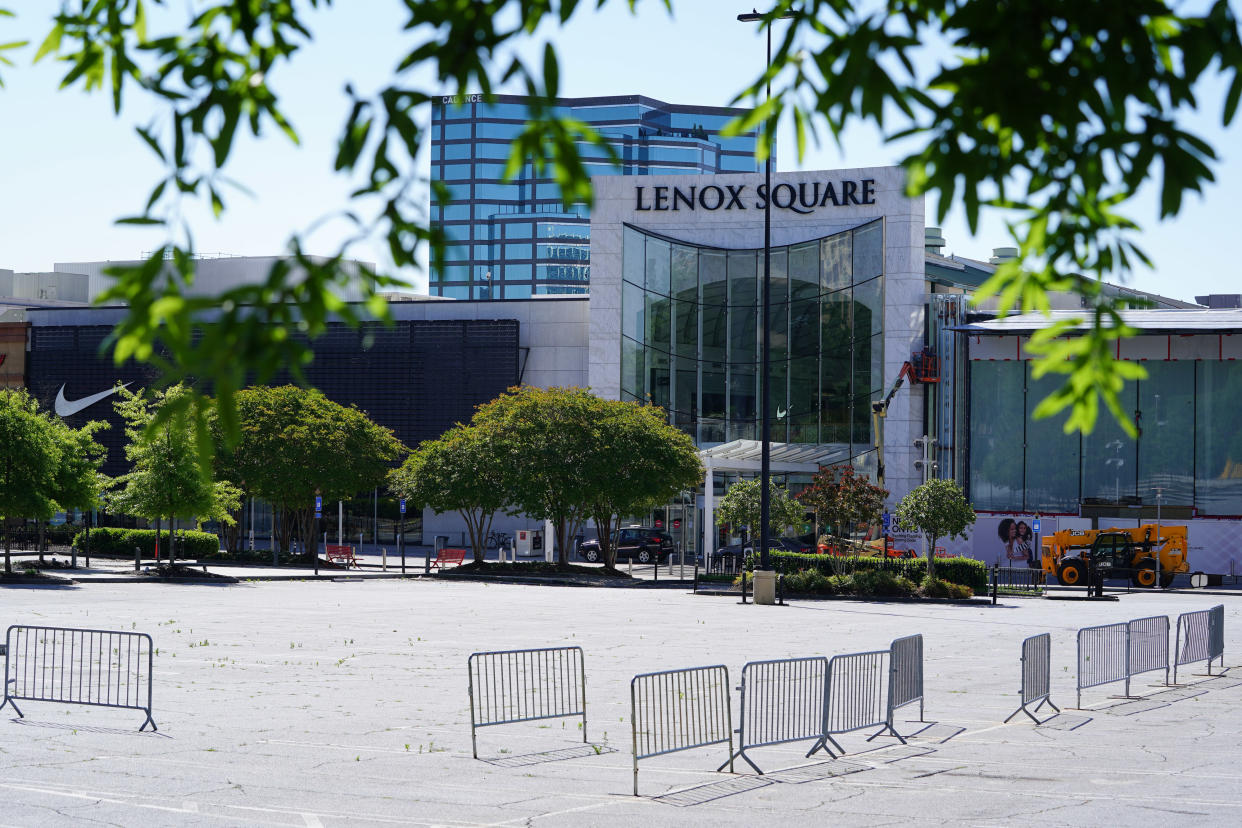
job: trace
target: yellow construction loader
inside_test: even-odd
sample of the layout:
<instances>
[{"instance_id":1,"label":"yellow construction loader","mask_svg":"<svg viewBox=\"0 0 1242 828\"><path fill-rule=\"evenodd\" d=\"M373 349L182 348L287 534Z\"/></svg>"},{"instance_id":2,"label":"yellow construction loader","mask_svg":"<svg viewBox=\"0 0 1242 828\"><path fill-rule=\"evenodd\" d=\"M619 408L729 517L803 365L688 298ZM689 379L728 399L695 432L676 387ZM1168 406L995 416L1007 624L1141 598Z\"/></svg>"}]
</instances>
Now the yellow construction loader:
<instances>
[{"instance_id":1,"label":"yellow construction loader","mask_svg":"<svg viewBox=\"0 0 1242 828\"><path fill-rule=\"evenodd\" d=\"M1134 528L1112 528L1096 530L1064 530L1042 537L1042 567L1047 575L1055 575L1062 585L1072 586L1086 584L1090 565L1094 566L1106 578L1128 577L1135 587L1152 588L1158 583L1166 589L1172 582L1175 574L1189 572L1187 526L1145 524Z\"/></svg>"}]
</instances>

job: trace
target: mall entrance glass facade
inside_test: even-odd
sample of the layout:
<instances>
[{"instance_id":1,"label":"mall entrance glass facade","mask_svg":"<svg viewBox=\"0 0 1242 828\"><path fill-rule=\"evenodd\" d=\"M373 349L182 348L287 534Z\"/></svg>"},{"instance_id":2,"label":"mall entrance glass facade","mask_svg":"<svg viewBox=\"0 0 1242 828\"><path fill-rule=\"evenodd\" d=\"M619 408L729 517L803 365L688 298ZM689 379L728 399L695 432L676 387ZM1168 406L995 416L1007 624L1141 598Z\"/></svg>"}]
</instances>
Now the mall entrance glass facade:
<instances>
[{"instance_id":1,"label":"mall entrance glass facade","mask_svg":"<svg viewBox=\"0 0 1242 828\"><path fill-rule=\"evenodd\" d=\"M431 201L431 225L444 231L446 242L444 258L431 269L430 294L459 299L524 299L534 295L587 293L590 275L590 214L587 204L563 205L561 190L547 170L539 176L528 162L511 181L503 178L513 140L524 131L529 109L521 96L498 96L489 104L476 94L457 99L444 97L433 106L431 179L445 184L450 200L444 206ZM647 175L755 172L755 133L723 138L719 129L749 109L673 105L638 95L559 99L555 113L590 124L610 143L621 163L615 167L598 147L584 143L579 146L588 175Z\"/></svg>"},{"instance_id":2,"label":"mall entrance glass facade","mask_svg":"<svg viewBox=\"0 0 1242 828\"><path fill-rule=\"evenodd\" d=\"M759 440L758 390L763 249L724 249L685 243L626 225L623 245L621 399L649 400L669 412L670 422L690 434L701 447L740 439ZM878 220L838 234L803 243L772 248L772 439L776 442L832 444L849 448L849 455L864 466L873 449L870 402L882 393L884 273L883 223Z\"/></svg>"},{"instance_id":3,"label":"mall entrance glass facade","mask_svg":"<svg viewBox=\"0 0 1242 828\"><path fill-rule=\"evenodd\" d=\"M1121 409L1135 417L1141 433L1137 441L1130 438L1104 409L1093 432L1086 437L1062 432L1063 417L1036 420L1032 415L1037 404L1063 382L1062 374L1034 378L1028 362L1016 361L975 361L970 363L969 458L971 500L979 510L1078 513L1080 502L1090 499L1115 503L1139 497L1146 506L1156 504L1156 487L1162 488L1162 505L1194 507L1200 516L1242 516L1242 430L1238 426L1238 412L1242 410L1242 362L1205 360L1145 361L1149 378L1127 383L1121 394Z\"/></svg>"}]
</instances>

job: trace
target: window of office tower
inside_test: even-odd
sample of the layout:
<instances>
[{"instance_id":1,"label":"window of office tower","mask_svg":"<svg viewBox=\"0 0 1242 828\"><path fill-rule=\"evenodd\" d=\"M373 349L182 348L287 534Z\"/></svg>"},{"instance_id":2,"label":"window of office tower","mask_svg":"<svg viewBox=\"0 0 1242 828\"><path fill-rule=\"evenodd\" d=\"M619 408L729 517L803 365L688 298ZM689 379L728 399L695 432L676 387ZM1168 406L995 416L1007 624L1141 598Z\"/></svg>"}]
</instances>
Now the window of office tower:
<instances>
[{"instance_id":1,"label":"window of office tower","mask_svg":"<svg viewBox=\"0 0 1242 828\"><path fill-rule=\"evenodd\" d=\"M762 249L720 249L676 241L626 225L623 248L621 389L623 398L652 401L669 411L670 421L694 437L701 446L759 437L758 381L759 377ZM772 440L779 442L832 444L849 447L851 456L861 458L873 450L870 403L880 395L882 382L883 234L880 220L810 242L772 248Z\"/></svg>"},{"instance_id":2,"label":"window of office tower","mask_svg":"<svg viewBox=\"0 0 1242 828\"><path fill-rule=\"evenodd\" d=\"M513 140L525 129L530 109L520 96L499 96L487 103L478 95L439 98L433 109L431 178L443 184L449 200L431 205L431 225L444 233L445 251L434 263L429 289L433 295L480 299L510 299L555 292L585 292L589 283L589 207L580 203L566 205L549 169L537 173L533 163L522 164L509 179L504 177ZM588 123L602 135L613 151L613 157L593 143L580 142L583 165L589 175L696 174L756 170L754 133L722 139L720 128L747 110L672 105L640 96L558 99L553 112Z\"/></svg>"}]
</instances>

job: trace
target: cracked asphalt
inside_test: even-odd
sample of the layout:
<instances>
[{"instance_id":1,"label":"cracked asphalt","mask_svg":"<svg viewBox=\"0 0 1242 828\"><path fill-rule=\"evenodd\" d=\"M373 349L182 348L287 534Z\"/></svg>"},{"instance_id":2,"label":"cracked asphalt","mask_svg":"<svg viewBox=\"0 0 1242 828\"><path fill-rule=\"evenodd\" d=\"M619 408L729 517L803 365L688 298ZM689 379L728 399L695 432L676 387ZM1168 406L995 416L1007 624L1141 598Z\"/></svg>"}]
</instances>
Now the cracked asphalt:
<instances>
[{"instance_id":1,"label":"cracked asphalt","mask_svg":"<svg viewBox=\"0 0 1242 828\"><path fill-rule=\"evenodd\" d=\"M739 606L733 598L695 596L676 591L610 590L416 581L248 583L224 586L176 584L94 584L78 588L0 588L0 623L136 630L151 633L155 642L154 713L158 733L136 731L144 716L134 711L24 701L25 719L0 711L0 826L77 825L476 825L605 826L821 824L867 825L1236 825L1242 822L1242 668L1208 679L1199 663L1186 671L1181 688L1166 687L1158 671L1135 678L1131 699L1120 699L1121 684L1085 689L1081 711L1075 705L1075 632L1079 627L1207 608L1221 599L1192 593L1131 595L1105 604L1003 598L1001 606L803 601L784 607ZM923 633L926 663L926 722L917 721L917 705L902 709L897 725L910 744L884 736L868 743L865 731L837 737L849 753L835 760L802 758L810 741L752 751L766 775L756 775L740 760L735 775L713 771L726 759L725 745L679 753L640 762L640 798L632 795L629 681L636 673L725 663L735 684L745 661L884 649L895 636ZM466 659L475 650L582 645L588 681L588 745L572 718L485 728L478 733L480 760L471 758ZM1017 706L1020 641L1041 631L1052 633L1052 699L1063 711L1038 726L1024 717L1001 723ZM1238 664L1242 646L1242 601L1226 597L1226 667Z\"/></svg>"}]
</instances>

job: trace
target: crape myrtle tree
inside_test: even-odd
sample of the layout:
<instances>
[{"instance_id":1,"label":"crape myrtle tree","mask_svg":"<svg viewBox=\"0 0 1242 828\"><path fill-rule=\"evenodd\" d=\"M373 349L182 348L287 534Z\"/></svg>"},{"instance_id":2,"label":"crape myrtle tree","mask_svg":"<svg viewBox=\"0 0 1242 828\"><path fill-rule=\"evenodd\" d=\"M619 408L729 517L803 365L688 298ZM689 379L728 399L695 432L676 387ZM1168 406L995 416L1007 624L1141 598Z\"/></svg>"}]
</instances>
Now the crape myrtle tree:
<instances>
[{"instance_id":1,"label":"crape myrtle tree","mask_svg":"<svg viewBox=\"0 0 1242 828\"><path fill-rule=\"evenodd\" d=\"M408 450L388 429L376 424L356 407L337 404L315 389L289 385L278 387L256 386L240 390L235 397L239 440L222 451L218 465L219 473L251 495L269 502L280 516L277 540L281 551L288 551L294 525L310 553L317 556L319 536L314 515L314 498L318 494L326 501L345 499L361 491L369 491L384 482L393 464L402 459ZM213 424L217 439L224 443L225 427L218 420Z\"/></svg>"},{"instance_id":2,"label":"crape myrtle tree","mask_svg":"<svg viewBox=\"0 0 1242 828\"><path fill-rule=\"evenodd\" d=\"M204 435L191 420L181 402L192 391L178 384L166 390L132 392L124 388L119 389L114 407L125 422L126 443L125 454L131 470L113 480L114 489L107 495L108 507L113 511L145 518L153 522L169 519L168 566L175 564L175 521L179 517L226 522L233 520L231 513L239 507L240 491L227 480L215 480L202 473L200 462Z\"/></svg>"},{"instance_id":3,"label":"crape myrtle tree","mask_svg":"<svg viewBox=\"0 0 1242 828\"><path fill-rule=\"evenodd\" d=\"M37 402L23 389L0 389L0 514L3 518L5 573L12 573L10 528L14 522L32 516L48 514L54 509L53 493L63 450L55 428L49 419L39 412Z\"/></svg>"},{"instance_id":4,"label":"crape myrtle tree","mask_svg":"<svg viewBox=\"0 0 1242 828\"><path fill-rule=\"evenodd\" d=\"M888 141L900 139L909 195L934 194L938 220L959 203L973 229L982 210L1001 210L1021 256L1002 265L980 291L1007 308L1049 310L1048 292L1067 289L1083 297L1085 332L1065 337L1079 320L1067 320L1033 337L1037 372L1069 375L1035 410L1038 417L1069 409L1064 428L1091 431L1103 403L1132 434L1135 427L1117 399L1124 381L1146 375L1141 363L1117 360L1115 339L1132 333L1120 321L1120 299L1103 295L1104 279L1123 280L1148 259L1136 243L1142 231L1132 215L1141 188L1158 191L1161 220L1178 215L1186 198L1213 181L1219 158L1192 126L1205 113L1232 124L1242 92L1242 43L1237 16L1228 0L1209 0L1192 6L1167 0L1008 0L771 0L759 31L781 19L772 61L733 101L755 106L730 132L759 131L758 158L766 158L778 122L791 122L799 156L811 140L869 123ZM218 216L225 210L238 135L274 131L298 143L279 92L311 39L312 19L332 1L214 0L195 5L190 16L147 13L165 5L159 0L34 3L29 14L49 16L47 36L36 46L0 36L0 56L63 60L62 88L105 92L118 116L129 106L154 113L135 135L158 159L161 173L124 222L162 228L167 241L136 267L115 267L116 282L104 297L128 306L116 330L115 359L157 363L166 384L192 380L215 390L225 436L238 438L235 393L253 377L263 383L284 367L298 374L332 314L357 325L367 313L388 318L380 292L391 278L345 264L352 238L322 263L305 256L300 233L287 242L295 264L277 263L263 283L233 287L213 296L189 295L195 265L187 202L197 198ZM551 42L534 58L524 57L529 40L608 1L498 0L404 2L406 43L393 58L394 77L371 94L359 91L341 74L343 124L333 168L360 181L342 215L358 224L356 238L383 237L396 268L417 267L419 247L430 243L434 268L443 241L430 231L422 191L444 201L448 191L427 181L416 160L429 139L429 104L446 92L477 93L491 101L502 83L532 96L530 117L513 143L504 174L512 179L528 164L555 179L566 204L592 200L582 149L616 157L593 129L554 110L560 68ZM351 282L365 294L362 306L344 304L339 294ZM179 398L203 423L206 397Z\"/></svg>"},{"instance_id":5,"label":"crape myrtle tree","mask_svg":"<svg viewBox=\"0 0 1242 828\"><path fill-rule=\"evenodd\" d=\"M881 518L888 491L872 483L863 475L858 474L850 464L841 464L832 466L820 466L819 470L812 478L810 485L799 493L797 498L807 509L814 512L819 523L830 526L839 537L850 538L857 524L873 524Z\"/></svg>"},{"instance_id":6,"label":"crape myrtle tree","mask_svg":"<svg viewBox=\"0 0 1242 828\"><path fill-rule=\"evenodd\" d=\"M429 507L437 513L456 510L466 523L475 563L483 563L485 554L485 541L496 512L505 508L508 502L505 462L508 456L499 447L503 438L496 429L481 425L466 426L458 424L436 440L423 442L389 477L389 489L418 508Z\"/></svg>"},{"instance_id":7,"label":"crape myrtle tree","mask_svg":"<svg viewBox=\"0 0 1242 828\"><path fill-rule=\"evenodd\" d=\"M108 428L108 424L92 420L79 429L70 428L62 419L49 417L62 449L61 456L54 475L53 498L59 510L70 512L81 509L84 513L101 505L101 496L109 481L100 471L107 454L106 449L94 440L94 436L97 432ZM73 551L73 560L76 567L76 546Z\"/></svg>"},{"instance_id":8,"label":"crape myrtle tree","mask_svg":"<svg viewBox=\"0 0 1242 828\"><path fill-rule=\"evenodd\" d=\"M541 388L517 387L478 409L469 426L495 435L496 467L503 477L505 496L513 511L553 523L559 565L567 565L570 542L587 520L596 522L606 566L615 567L616 550L611 546L611 535L621 519L644 511L697 484L702 471L694 446L686 435L667 425L666 414L656 407L603 399L582 388Z\"/></svg>"},{"instance_id":9,"label":"crape myrtle tree","mask_svg":"<svg viewBox=\"0 0 1242 828\"><path fill-rule=\"evenodd\" d=\"M612 541L626 516L639 515L668 502L682 491L695 489L703 480L703 468L693 441L686 433L669 424L666 412L659 407L628 401L610 401L595 397L596 412L590 421L593 428L592 444L580 472L588 497L586 514L597 526L601 553L606 568L615 569L617 550Z\"/></svg>"},{"instance_id":10,"label":"crape myrtle tree","mask_svg":"<svg viewBox=\"0 0 1242 828\"><path fill-rule=\"evenodd\" d=\"M58 510L88 509L97 505L104 478L99 473L106 451L94 439L95 433L107 427L105 423L92 420L79 429L70 428L64 421L39 410L37 403L24 389L0 390L0 512L5 538L5 572L11 572L11 522L32 517L46 522Z\"/></svg>"},{"instance_id":11,"label":"crape myrtle tree","mask_svg":"<svg viewBox=\"0 0 1242 828\"><path fill-rule=\"evenodd\" d=\"M507 472L505 479L506 496L516 511L536 519L552 521L555 537L544 542L554 542L560 566L568 565L568 543L589 516L591 503L589 488L596 482L583 472L592 459L595 432L592 420L598 409L599 399L584 389L516 387L477 409L470 426L491 431L504 436L497 443L497 460Z\"/></svg>"},{"instance_id":12,"label":"crape myrtle tree","mask_svg":"<svg viewBox=\"0 0 1242 828\"><path fill-rule=\"evenodd\" d=\"M927 577L935 578L935 550L937 539L963 536L967 527L975 523L976 514L956 481L947 479L930 479L907 494L898 505L895 515L899 527L907 530L922 532L927 542Z\"/></svg>"},{"instance_id":13,"label":"crape myrtle tree","mask_svg":"<svg viewBox=\"0 0 1242 828\"><path fill-rule=\"evenodd\" d=\"M759 528L761 517L761 481L757 478L737 481L728 489L716 510L717 519L734 527L746 527L750 538L754 539L760 536ZM770 480L770 524L769 538L781 537L787 528L802 522L806 509L798 500L789 496L787 490Z\"/></svg>"}]
</instances>

